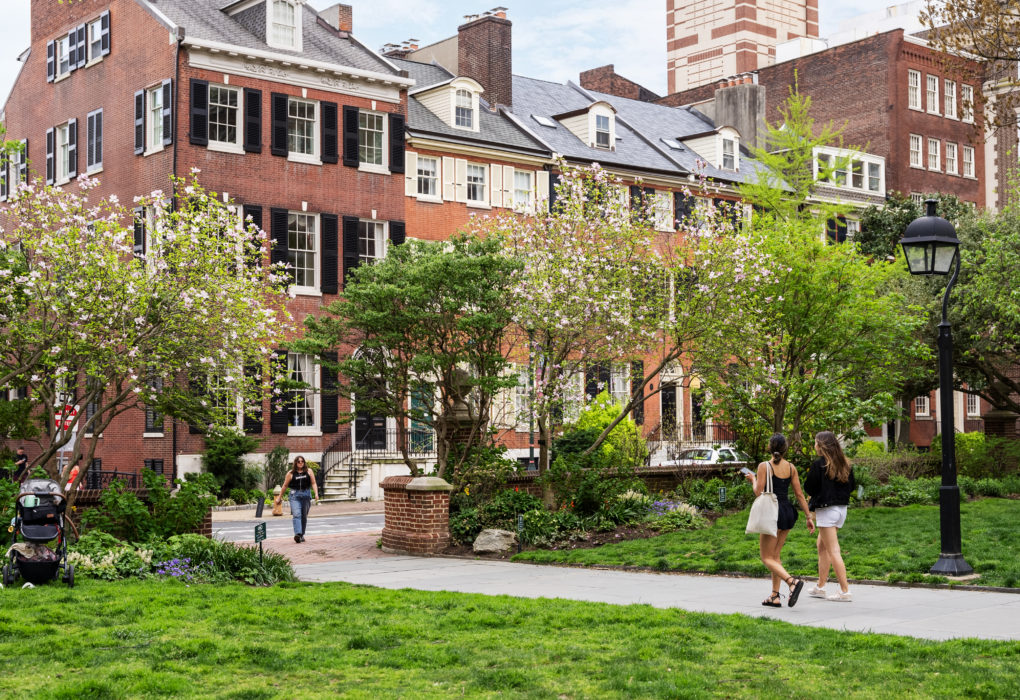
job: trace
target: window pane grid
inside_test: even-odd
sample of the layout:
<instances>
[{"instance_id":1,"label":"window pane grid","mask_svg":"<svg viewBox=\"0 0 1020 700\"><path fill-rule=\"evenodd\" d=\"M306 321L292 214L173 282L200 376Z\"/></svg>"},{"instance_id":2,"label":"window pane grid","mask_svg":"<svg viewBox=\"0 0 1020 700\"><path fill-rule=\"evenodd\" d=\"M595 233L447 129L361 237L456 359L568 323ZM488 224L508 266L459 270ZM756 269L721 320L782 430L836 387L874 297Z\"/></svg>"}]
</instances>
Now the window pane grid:
<instances>
[{"instance_id":1,"label":"window pane grid","mask_svg":"<svg viewBox=\"0 0 1020 700\"><path fill-rule=\"evenodd\" d=\"M908 72L908 107L916 109L920 109L920 72L912 70Z\"/></svg>"},{"instance_id":2,"label":"window pane grid","mask_svg":"<svg viewBox=\"0 0 1020 700\"><path fill-rule=\"evenodd\" d=\"M384 253L383 244L383 224L376 222L367 222L363 221L359 223L359 257L362 262L370 263L383 257Z\"/></svg>"},{"instance_id":3,"label":"window pane grid","mask_svg":"<svg viewBox=\"0 0 1020 700\"><path fill-rule=\"evenodd\" d=\"M315 155L315 103L291 99L288 102L288 150L293 153L308 155Z\"/></svg>"},{"instance_id":4,"label":"window pane grid","mask_svg":"<svg viewBox=\"0 0 1020 700\"><path fill-rule=\"evenodd\" d=\"M946 151L945 155L946 163L946 172L949 174L958 174L957 161L957 145L954 143L946 143Z\"/></svg>"},{"instance_id":5,"label":"window pane grid","mask_svg":"<svg viewBox=\"0 0 1020 700\"><path fill-rule=\"evenodd\" d=\"M604 148L610 148L610 124L609 117L604 115L596 115L596 146Z\"/></svg>"},{"instance_id":6,"label":"window pane grid","mask_svg":"<svg viewBox=\"0 0 1020 700\"><path fill-rule=\"evenodd\" d=\"M274 0L273 7L273 21L272 30L274 43L280 45L293 47L295 45L296 27L296 15L294 6L285 0Z\"/></svg>"},{"instance_id":7,"label":"window pane grid","mask_svg":"<svg viewBox=\"0 0 1020 700\"><path fill-rule=\"evenodd\" d=\"M526 172L514 171L514 204L519 208L527 207L530 203L531 195L531 178L530 173Z\"/></svg>"},{"instance_id":8,"label":"window pane grid","mask_svg":"<svg viewBox=\"0 0 1020 700\"><path fill-rule=\"evenodd\" d=\"M432 196L437 196L438 192L438 163L436 158L429 158L419 157L417 163L417 192L419 195Z\"/></svg>"},{"instance_id":9,"label":"window pane grid","mask_svg":"<svg viewBox=\"0 0 1020 700\"><path fill-rule=\"evenodd\" d=\"M912 134L910 137L910 164L913 166L922 166L921 157L922 159L921 150L921 136Z\"/></svg>"},{"instance_id":10,"label":"window pane grid","mask_svg":"<svg viewBox=\"0 0 1020 700\"><path fill-rule=\"evenodd\" d=\"M465 90L458 90L456 93L455 116L455 124L460 127L473 128L473 99L471 93Z\"/></svg>"},{"instance_id":11,"label":"window pane grid","mask_svg":"<svg viewBox=\"0 0 1020 700\"><path fill-rule=\"evenodd\" d=\"M880 190L881 174L881 166L876 163L868 163L868 190L876 192Z\"/></svg>"},{"instance_id":12,"label":"window pane grid","mask_svg":"<svg viewBox=\"0 0 1020 700\"><path fill-rule=\"evenodd\" d=\"M317 249L316 220L314 215L300 214L288 214L288 261L291 267L292 275L295 285L307 287L312 287L316 286L315 272L315 261Z\"/></svg>"},{"instance_id":13,"label":"window pane grid","mask_svg":"<svg viewBox=\"0 0 1020 700\"><path fill-rule=\"evenodd\" d=\"M359 112L359 160L361 163L383 165L383 115Z\"/></svg>"},{"instance_id":14,"label":"window pane grid","mask_svg":"<svg viewBox=\"0 0 1020 700\"><path fill-rule=\"evenodd\" d=\"M939 106L938 101L938 86L939 80L937 76L927 75L927 108L929 113L938 113Z\"/></svg>"},{"instance_id":15,"label":"window pane grid","mask_svg":"<svg viewBox=\"0 0 1020 700\"><path fill-rule=\"evenodd\" d=\"M62 180L68 177L69 155L68 133L69 129L68 124L60 125L56 130L56 154L57 154L55 175L57 180Z\"/></svg>"},{"instance_id":16,"label":"window pane grid","mask_svg":"<svg viewBox=\"0 0 1020 700\"><path fill-rule=\"evenodd\" d=\"M215 86L209 86L209 137L211 141L233 144L237 142L238 90Z\"/></svg>"},{"instance_id":17,"label":"window pane grid","mask_svg":"<svg viewBox=\"0 0 1020 700\"><path fill-rule=\"evenodd\" d=\"M928 168L931 170L940 170L940 140L928 138Z\"/></svg>"},{"instance_id":18,"label":"window pane grid","mask_svg":"<svg viewBox=\"0 0 1020 700\"><path fill-rule=\"evenodd\" d=\"M485 166L475 165L468 164L467 169L467 200L477 202L485 202L486 170Z\"/></svg>"},{"instance_id":19,"label":"window pane grid","mask_svg":"<svg viewBox=\"0 0 1020 700\"><path fill-rule=\"evenodd\" d=\"M150 147L160 146L163 141L162 125L163 127L162 111L163 107L162 100L162 88L158 87L149 91L149 103L150 113L149 117L150 127Z\"/></svg>"},{"instance_id":20,"label":"window pane grid","mask_svg":"<svg viewBox=\"0 0 1020 700\"><path fill-rule=\"evenodd\" d=\"M289 425L296 427L315 427L314 388L295 390L292 395L292 401L289 407ZM314 387L314 372L310 356L306 355L288 354L288 367L289 377L292 381L305 383L310 387Z\"/></svg>"}]
</instances>

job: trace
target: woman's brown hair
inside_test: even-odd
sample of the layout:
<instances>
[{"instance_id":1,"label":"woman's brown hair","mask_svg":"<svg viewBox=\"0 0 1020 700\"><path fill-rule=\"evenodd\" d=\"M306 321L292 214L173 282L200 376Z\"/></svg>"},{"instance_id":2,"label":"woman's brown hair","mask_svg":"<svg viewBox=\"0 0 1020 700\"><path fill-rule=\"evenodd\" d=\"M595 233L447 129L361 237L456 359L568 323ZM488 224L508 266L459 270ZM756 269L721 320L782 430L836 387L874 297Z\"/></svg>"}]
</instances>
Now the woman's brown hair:
<instances>
[{"instance_id":1,"label":"woman's brown hair","mask_svg":"<svg viewBox=\"0 0 1020 700\"><path fill-rule=\"evenodd\" d=\"M841 447L834 433L830 431L822 431L817 434L815 438L819 454L826 463L826 473L829 478L844 483L848 481L851 469L850 463L845 456Z\"/></svg>"}]
</instances>

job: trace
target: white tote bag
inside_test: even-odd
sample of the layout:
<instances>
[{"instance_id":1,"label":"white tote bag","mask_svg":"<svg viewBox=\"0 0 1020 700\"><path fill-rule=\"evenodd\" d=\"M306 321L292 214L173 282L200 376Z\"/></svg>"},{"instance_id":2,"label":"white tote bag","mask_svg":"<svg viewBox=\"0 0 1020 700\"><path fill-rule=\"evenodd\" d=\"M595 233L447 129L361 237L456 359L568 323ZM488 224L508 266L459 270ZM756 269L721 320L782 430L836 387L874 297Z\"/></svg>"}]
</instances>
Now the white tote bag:
<instances>
[{"instance_id":1,"label":"white tote bag","mask_svg":"<svg viewBox=\"0 0 1020 700\"><path fill-rule=\"evenodd\" d=\"M778 501L773 489L771 464L766 461L767 472L766 490L757 497L752 504L747 525L745 530L746 534L758 533L776 536L777 532L778 512Z\"/></svg>"}]
</instances>

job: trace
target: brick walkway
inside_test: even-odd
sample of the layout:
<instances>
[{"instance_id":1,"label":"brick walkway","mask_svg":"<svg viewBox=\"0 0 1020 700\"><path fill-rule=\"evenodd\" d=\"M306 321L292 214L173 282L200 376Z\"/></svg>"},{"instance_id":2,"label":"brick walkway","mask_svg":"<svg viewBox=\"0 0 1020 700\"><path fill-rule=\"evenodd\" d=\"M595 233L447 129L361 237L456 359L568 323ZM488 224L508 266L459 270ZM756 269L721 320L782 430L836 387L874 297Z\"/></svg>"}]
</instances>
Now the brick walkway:
<instances>
[{"instance_id":1,"label":"brick walkway","mask_svg":"<svg viewBox=\"0 0 1020 700\"><path fill-rule=\"evenodd\" d=\"M375 545L381 536L381 532L371 532L322 535L309 535L303 543L295 543L292 537L267 539L263 544L266 550L276 552L286 556L294 565L354 560L383 558L393 556L383 552Z\"/></svg>"}]
</instances>

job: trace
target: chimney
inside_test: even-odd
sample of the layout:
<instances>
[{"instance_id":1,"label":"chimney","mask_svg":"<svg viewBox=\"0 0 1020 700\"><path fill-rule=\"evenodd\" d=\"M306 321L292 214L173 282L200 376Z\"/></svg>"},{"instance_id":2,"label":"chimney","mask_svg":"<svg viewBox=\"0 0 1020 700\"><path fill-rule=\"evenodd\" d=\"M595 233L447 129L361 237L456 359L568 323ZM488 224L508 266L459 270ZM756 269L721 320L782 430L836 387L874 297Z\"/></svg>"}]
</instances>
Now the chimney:
<instances>
[{"instance_id":1,"label":"chimney","mask_svg":"<svg viewBox=\"0 0 1020 700\"><path fill-rule=\"evenodd\" d=\"M476 16L458 28L458 75L474 79L483 86L485 99L492 105L501 104L510 107L512 103L512 47L511 36L512 24L506 17L506 7L497 7L480 17Z\"/></svg>"},{"instance_id":2,"label":"chimney","mask_svg":"<svg viewBox=\"0 0 1020 700\"><path fill-rule=\"evenodd\" d=\"M387 43L381 48L380 53L384 56L404 59L411 53L419 49L418 40L413 38L404 41L399 45L391 43Z\"/></svg>"},{"instance_id":3,"label":"chimney","mask_svg":"<svg viewBox=\"0 0 1020 700\"><path fill-rule=\"evenodd\" d=\"M341 32L352 33L353 17L353 6L345 4L337 4L319 12L319 15L331 26Z\"/></svg>"}]
</instances>

